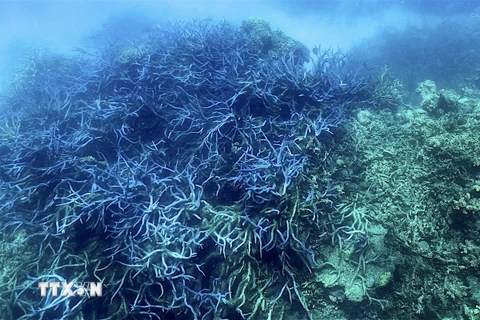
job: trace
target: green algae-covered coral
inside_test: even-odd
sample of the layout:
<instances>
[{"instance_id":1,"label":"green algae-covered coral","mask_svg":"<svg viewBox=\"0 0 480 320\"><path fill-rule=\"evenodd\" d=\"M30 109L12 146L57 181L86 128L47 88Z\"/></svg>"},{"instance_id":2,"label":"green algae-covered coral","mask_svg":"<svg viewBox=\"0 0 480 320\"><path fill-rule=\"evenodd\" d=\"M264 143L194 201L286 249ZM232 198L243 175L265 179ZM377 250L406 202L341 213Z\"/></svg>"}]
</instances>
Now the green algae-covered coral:
<instances>
[{"instance_id":1,"label":"green algae-covered coral","mask_svg":"<svg viewBox=\"0 0 480 320\"><path fill-rule=\"evenodd\" d=\"M426 81L419 83L417 87L416 92L420 94L422 100L421 103L421 108L429 114L433 116L440 116L458 109L458 105L456 102L457 100L454 92L450 91L442 90L438 90L435 82L431 80L426 80Z\"/></svg>"},{"instance_id":2,"label":"green algae-covered coral","mask_svg":"<svg viewBox=\"0 0 480 320\"><path fill-rule=\"evenodd\" d=\"M381 223L388 231L388 238L396 239L387 246L394 252L388 260L395 265L393 272L384 267L385 272L378 275L375 293L393 290L396 298L385 304L385 311L393 318L472 319L472 312L480 302L480 298L474 297L466 283L471 283L479 264L480 188L478 177L478 168L480 160L480 140L478 134L480 127L480 102L474 93L460 94L450 90L440 90L432 80L420 83L417 91L421 96L420 108L401 106L396 110L386 109L375 112L369 109L356 110L354 119L347 127L352 141L351 152L341 154L348 169L345 176L353 178L354 184L345 183L344 190L353 190L363 206L367 207L372 221Z\"/></svg>"},{"instance_id":3,"label":"green algae-covered coral","mask_svg":"<svg viewBox=\"0 0 480 320\"><path fill-rule=\"evenodd\" d=\"M241 22L240 31L246 35L249 49L253 52L257 52L264 58L269 58L278 59L288 54L292 53L301 60L305 62L309 60L309 51L307 47L301 43L289 37L283 32L279 30L274 31L272 30L268 21L261 18L249 18Z\"/></svg>"}]
</instances>

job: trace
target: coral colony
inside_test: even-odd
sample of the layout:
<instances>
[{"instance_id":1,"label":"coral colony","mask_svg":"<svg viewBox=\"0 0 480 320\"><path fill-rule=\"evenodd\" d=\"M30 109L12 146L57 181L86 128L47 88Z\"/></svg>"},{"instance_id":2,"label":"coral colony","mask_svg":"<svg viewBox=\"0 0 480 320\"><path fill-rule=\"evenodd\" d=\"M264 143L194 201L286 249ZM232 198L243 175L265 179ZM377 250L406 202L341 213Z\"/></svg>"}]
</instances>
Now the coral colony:
<instances>
[{"instance_id":1,"label":"coral colony","mask_svg":"<svg viewBox=\"0 0 480 320\"><path fill-rule=\"evenodd\" d=\"M370 71L341 52L314 48L311 60L308 48L278 32L272 32L263 20L246 20L239 28L225 22L216 24L200 21L173 24L156 30L148 41L138 46L109 46L92 55L65 58L41 51L30 57L14 79L14 91L4 99L8 110L1 116L4 123L0 138L0 209L3 231L18 236L17 243L26 244L32 250L0 297L9 307L10 317L20 319L120 319L130 316L134 319L255 319L259 317L282 319L285 305L295 306L300 313L309 309L300 285L315 269L328 268L335 278L335 265L323 260L320 252L311 245L313 239L335 246L352 247L359 260L355 276L360 280L370 239L362 220L347 210L337 217L330 209L337 191L335 181L322 171L335 128L348 119L352 106L360 104L375 104L378 99ZM41 283L65 283L71 293L78 287L73 283L103 284L102 295L75 294L55 294ZM316 181L311 180L314 172L318 172Z\"/></svg>"}]
</instances>

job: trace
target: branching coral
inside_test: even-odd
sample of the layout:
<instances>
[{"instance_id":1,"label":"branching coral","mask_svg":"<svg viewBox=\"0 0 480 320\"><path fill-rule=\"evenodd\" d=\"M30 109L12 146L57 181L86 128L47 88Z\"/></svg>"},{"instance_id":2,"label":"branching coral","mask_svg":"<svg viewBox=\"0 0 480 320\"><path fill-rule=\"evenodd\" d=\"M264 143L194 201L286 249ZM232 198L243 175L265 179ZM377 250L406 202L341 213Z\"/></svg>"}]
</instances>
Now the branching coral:
<instances>
[{"instance_id":1,"label":"branching coral","mask_svg":"<svg viewBox=\"0 0 480 320\"><path fill-rule=\"evenodd\" d=\"M17 91L8 96L0 142L0 168L1 213L5 231L30 230L25 245L36 241L40 257L24 266L28 277L17 275L17 283L2 295L16 299L12 312L16 318L91 316L91 307L108 302L112 307L105 311L104 317L147 316L162 319L174 313L180 319L207 319L268 313L269 300L264 291L272 292L274 304L287 296L298 301L307 313L309 308L300 291L299 275L320 266L305 233L304 213L324 219L322 230L335 242L360 241L356 234L363 231L356 217L351 228L337 225L323 213L318 212L334 193L331 184L298 187L307 181L305 169L314 170L305 141L313 138L321 146L320 138L346 120L354 103L373 103L371 73L339 51L317 49L312 71L303 66L308 58L306 48L281 33L271 32L264 23L245 22L239 30L226 22L215 24L201 21L169 25L156 32L148 42L135 48L109 47L91 59L63 60L57 57L43 57L19 74ZM70 305L67 299L34 299L30 293L34 283L60 277L101 279L106 285L103 297L97 300L81 299ZM273 41L265 56L264 36ZM261 291L254 285L261 277ZM275 265L269 274L265 264ZM214 268L222 260L221 269Z\"/></svg>"}]
</instances>

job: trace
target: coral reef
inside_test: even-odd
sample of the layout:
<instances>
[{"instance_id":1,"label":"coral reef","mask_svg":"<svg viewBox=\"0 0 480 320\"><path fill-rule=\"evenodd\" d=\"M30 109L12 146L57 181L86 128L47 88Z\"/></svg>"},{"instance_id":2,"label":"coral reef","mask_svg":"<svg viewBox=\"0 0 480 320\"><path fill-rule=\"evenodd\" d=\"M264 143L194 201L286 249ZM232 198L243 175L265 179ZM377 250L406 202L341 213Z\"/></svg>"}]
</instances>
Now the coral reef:
<instances>
[{"instance_id":1,"label":"coral reef","mask_svg":"<svg viewBox=\"0 0 480 320\"><path fill-rule=\"evenodd\" d=\"M480 311L479 275L480 255L480 162L480 95L473 82L458 93L425 78L417 85L418 105L405 105L407 92L386 66L377 72L343 52L317 47L311 51L279 31L272 31L264 19L248 19L238 27L225 22L192 21L164 25L137 45L112 45L92 53L81 50L75 58L62 57L43 50L33 51L18 67L10 90L2 98L0 120L0 180L1 276L0 311L5 319L335 319L476 319ZM103 297L39 295L39 281L102 281Z\"/></svg>"},{"instance_id":2,"label":"coral reef","mask_svg":"<svg viewBox=\"0 0 480 320\"><path fill-rule=\"evenodd\" d=\"M334 129L349 118L353 107L373 104L374 78L372 72L339 51L316 49L312 69L307 71L308 49L279 32L272 32L264 21L250 19L237 28L224 21L216 24L203 21L181 22L160 28L146 42L133 46L110 46L92 54L79 49L80 56L66 59L43 51L34 52L20 65L3 104L0 155L1 227L4 233L25 235L21 240L6 240L25 251L25 260L16 258L6 270L1 298L4 310L13 319L66 318L136 318L181 319L256 318L280 319L295 314L310 318L314 295L309 295L305 283L326 271L337 274L339 284L350 288L347 298L359 302L366 298L378 302L369 292L372 283L363 281L369 265L382 254L384 230L375 231L376 226L368 225L366 213L352 205L337 207L333 203L339 187L328 168L333 160L328 151ZM103 297L38 296L38 282L59 281L98 281L104 284ZM346 259L334 261L322 253L325 247ZM375 270L375 278L385 271Z\"/></svg>"}]
</instances>

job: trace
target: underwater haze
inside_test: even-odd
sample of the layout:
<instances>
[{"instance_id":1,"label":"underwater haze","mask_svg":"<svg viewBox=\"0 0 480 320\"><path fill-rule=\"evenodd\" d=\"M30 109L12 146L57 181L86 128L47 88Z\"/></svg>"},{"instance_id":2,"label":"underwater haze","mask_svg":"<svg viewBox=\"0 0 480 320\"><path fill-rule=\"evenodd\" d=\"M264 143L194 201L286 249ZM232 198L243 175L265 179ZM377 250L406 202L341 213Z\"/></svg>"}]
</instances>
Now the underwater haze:
<instances>
[{"instance_id":1,"label":"underwater haze","mask_svg":"<svg viewBox=\"0 0 480 320\"><path fill-rule=\"evenodd\" d=\"M480 306L480 4L476 1L412 1L348 0L326 1L6 1L0 2L0 309L1 320L157 319L164 320L400 319L479 319Z\"/></svg>"},{"instance_id":2,"label":"underwater haze","mask_svg":"<svg viewBox=\"0 0 480 320\"><path fill-rule=\"evenodd\" d=\"M0 67L4 70L15 63L16 59L34 46L39 46L68 55L72 53L72 48L92 45L96 38L106 41L133 39L144 36L161 22L197 19L225 20L237 24L247 17L260 17L268 20L274 30L279 29L295 39L301 41L310 48L321 43L323 46L347 48L361 40L370 37L381 28L401 27L407 24L418 24L426 18L431 19L430 13L425 17L421 17L421 5L400 1L309 1L249 1L227 0L223 1L30 1L1 1L0 24L3 31L0 37ZM438 7L433 0L427 7ZM443 14L451 14L447 5ZM449 6L459 7L454 0Z\"/></svg>"}]
</instances>

